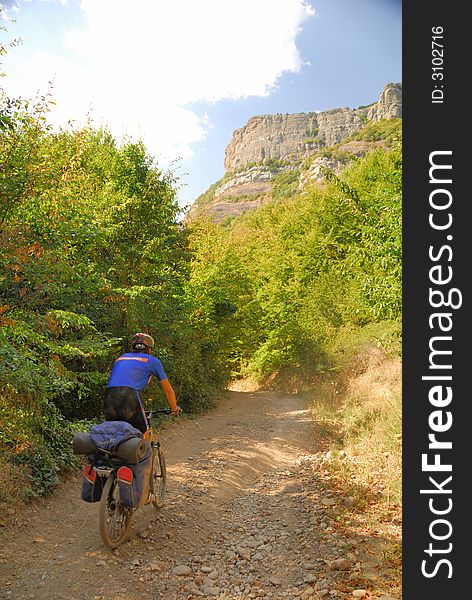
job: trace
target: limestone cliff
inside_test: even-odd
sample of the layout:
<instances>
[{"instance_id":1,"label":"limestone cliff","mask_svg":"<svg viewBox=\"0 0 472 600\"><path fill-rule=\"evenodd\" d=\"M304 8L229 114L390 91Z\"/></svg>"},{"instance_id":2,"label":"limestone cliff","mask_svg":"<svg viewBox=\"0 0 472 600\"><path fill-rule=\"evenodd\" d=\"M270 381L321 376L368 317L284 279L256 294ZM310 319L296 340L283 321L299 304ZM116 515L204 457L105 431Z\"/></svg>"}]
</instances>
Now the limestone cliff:
<instances>
[{"instance_id":1,"label":"limestone cliff","mask_svg":"<svg viewBox=\"0 0 472 600\"><path fill-rule=\"evenodd\" d=\"M290 161L302 159L313 153L317 148L334 145L360 129L367 120L376 121L387 118L401 117L402 111L401 97L402 93L401 84L388 83L385 87L378 102L369 107L353 109L343 108L320 112L288 114L266 115L252 117L244 127L234 131L232 139L226 149L224 165L225 172L237 170L255 163L263 163L272 159Z\"/></svg>"},{"instance_id":2,"label":"limestone cliff","mask_svg":"<svg viewBox=\"0 0 472 600\"><path fill-rule=\"evenodd\" d=\"M318 135L318 125L316 113L299 113L297 114L253 116L244 127L234 131L232 140L226 149L224 162L225 172L232 171L245 167L252 163L261 163L270 159L295 158L306 156L316 148L317 143L315 139Z\"/></svg>"}]
</instances>

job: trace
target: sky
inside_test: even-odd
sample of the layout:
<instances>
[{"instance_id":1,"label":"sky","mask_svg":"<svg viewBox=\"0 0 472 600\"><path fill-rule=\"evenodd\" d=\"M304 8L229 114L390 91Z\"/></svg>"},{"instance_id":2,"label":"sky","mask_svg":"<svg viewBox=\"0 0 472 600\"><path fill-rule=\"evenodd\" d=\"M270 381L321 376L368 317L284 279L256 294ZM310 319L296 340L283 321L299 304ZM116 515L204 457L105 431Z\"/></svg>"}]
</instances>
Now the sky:
<instances>
[{"instance_id":1,"label":"sky","mask_svg":"<svg viewBox=\"0 0 472 600\"><path fill-rule=\"evenodd\" d=\"M0 31L0 40L4 42L21 37L21 45L9 49L2 61L3 78L0 83L8 95L32 98L48 89L49 81L53 81L52 93L56 104L49 117L55 127L65 126L71 119L78 127L90 119L95 126L107 126L117 139L141 139L163 169L171 168L179 178L179 203L185 208L224 174L224 153L234 130L241 127L254 115L318 111L347 106L353 108L376 101L387 82L401 82L401 0L0 0L2 24L7 31Z\"/></svg>"}]
</instances>

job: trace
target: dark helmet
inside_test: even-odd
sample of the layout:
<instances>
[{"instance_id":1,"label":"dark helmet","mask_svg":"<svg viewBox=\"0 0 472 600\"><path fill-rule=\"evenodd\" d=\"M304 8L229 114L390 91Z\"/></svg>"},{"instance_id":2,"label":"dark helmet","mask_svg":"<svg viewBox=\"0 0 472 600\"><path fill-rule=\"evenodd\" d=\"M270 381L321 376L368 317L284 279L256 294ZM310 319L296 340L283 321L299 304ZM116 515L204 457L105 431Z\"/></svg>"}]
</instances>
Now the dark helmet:
<instances>
[{"instance_id":1,"label":"dark helmet","mask_svg":"<svg viewBox=\"0 0 472 600\"><path fill-rule=\"evenodd\" d=\"M149 353L153 349L155 344L153 339L150 335L143 333L136 333L133 337L131 343L133 349L136 350L141 351L145 350Z\"/></svg>"}]
</instances>

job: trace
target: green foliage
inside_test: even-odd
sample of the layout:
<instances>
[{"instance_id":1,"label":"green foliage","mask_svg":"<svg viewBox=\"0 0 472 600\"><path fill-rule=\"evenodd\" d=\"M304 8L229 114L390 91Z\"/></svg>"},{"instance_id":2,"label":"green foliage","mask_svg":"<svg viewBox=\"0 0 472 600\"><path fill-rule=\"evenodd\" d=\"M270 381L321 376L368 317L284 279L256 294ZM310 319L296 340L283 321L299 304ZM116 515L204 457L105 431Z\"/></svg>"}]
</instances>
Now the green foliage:
<instances>
[{"instance_id":1,"label":"green foliage","mask_svg":"<svg viewBox=\"0 0 472 600\"><path fill-rule=\"evenodd\" d=\"M296 170L287 171L280 173L274 178L272 188L271 194L274 199L288 198L292 197L296 193L300 176L300 170L296 169Z\"/></svg>"},{"instance_id":2,"label":"green foliage","mask_svg":"<svg viewBox=\"0 0 472 600\"><path fill-rule=\"evenodd\" d=\"M192 273L193 280L203 286L204 294L211 295L223 290L228 301L235 305L236 311L227 323L231 345L220 344L219 351L226 354L226 365L232 365L233 374L249 374L261 380L278 373L286 375L296 373L303 378L328 372L340 361L339 334L343 331L363 331L374 340L376 327L387 332L381 344L393 346L398 337L401 314L401 142L397 126L389 150L379 149L356 161L339 176L327 171L328 186L295 195L299 171L288 171L275 176L272 194L279 202L266 204L235 219L224 229L215 225L199 229L196 223L190 239L195 255Z\"/></svg>"},{"instance_id":3,"label":"green foliage","mask_svg":"<svg viewBox=\"0 0 472 600\"><path fill-rule=\"evenodd\" d=\"M379 121L363 121L367 124L359 131L352 135L349 139L369 141L379 141L383 140L390 141L396 141L401 134L401 127L402 121L399 117L394 119L386 119Z\"/></svg>"},{"instance_id":4,"label":"green foliage","mask_svg":"<svg viewBox=\"0 0 472 600\"><path fill-rule=\"evenodd\" d=\"M305 131L305 135L310 138L315 137L317 136L319 132L319 128L318 127L315 127L311 128L307 128Z\"/></svg>"},{"instance_id":5,"label":"green foliage","mask_svg":"<svg viewBox=\"0 0 472 600\"><path fill-rule=\"evenodd\" d=\"M58 471L74 462L70 450L70 420L101 418L103 394L113 361L126 347L134 331L150 331L157 341L158 352L185 411L200 410L209 404L215 391L228 377L219 358L217 342L213 333L221 322L230 319L234 309L226 297L220 296L201 308L196 302L190 274L191 262L186 230L178 223L179 210L176 199L177 183L172 173L160 170L141 142L118 145L108 131L88 128L52 131L45 120L50 100L48 93L35 104L0 97L0 458L11 456L29 467L32 481L31 493L49 493L57 480ZM154 385L151 394L162 395Z\"/></svg>"},{"instance_id":6,"label":"green foliage","mask_svg":"<svg viewBox=\"0 0 472 600\"><path fill-rule=\"evenodd\" d=\"M367 109L377 103L375 102L373 102L367 105L361 105L357 107L357 110Z\"/></svg>"},{"instance_id":7,"label":"green foliage","mask_svg":"<svg viewBox=\"0 0 472 600\"><path fill-rule=\"evenodd\" d=\"M284 166L285 162L279 159L275 158L268 158L263 161L263 165L271 172L276 172L283 166Z\"/></svg>"}]
</instances>

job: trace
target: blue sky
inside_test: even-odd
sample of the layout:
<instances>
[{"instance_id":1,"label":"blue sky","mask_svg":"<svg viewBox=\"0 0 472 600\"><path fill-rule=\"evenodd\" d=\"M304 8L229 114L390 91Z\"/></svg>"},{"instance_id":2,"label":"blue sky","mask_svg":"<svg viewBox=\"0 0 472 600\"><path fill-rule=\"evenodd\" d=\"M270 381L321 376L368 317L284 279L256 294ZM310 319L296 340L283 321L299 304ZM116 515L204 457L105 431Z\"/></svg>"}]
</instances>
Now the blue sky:
<instances>
[{"instance_id":1,"label":"blue sky","mask_svg":"<svg viewBox=\"0 0 472 600\"><path fill-rule=\"evenodd\" d=\"M224 152L234 129L242 127L253 115L315 111L344 106L356 107L377 100L386 82L401 82L401 1L395 0L135 0L0 0L8 33L2 33L2 40L20 36L23 42L3 59L4 78L1 83L7 94L33 98L37 90L46 91L49 79L54 78L54 95L58 105L49 118L59 127L72 118L79 126L89 117L95 125L106 124L116 136L142 137L150 151L164 167L179 159L177 169L181 185L179 201L185 207L223 175Z\"/></svg>"}]
</instances>

